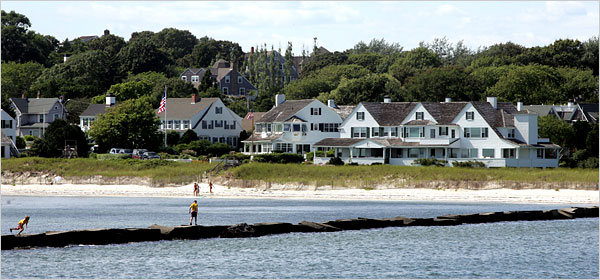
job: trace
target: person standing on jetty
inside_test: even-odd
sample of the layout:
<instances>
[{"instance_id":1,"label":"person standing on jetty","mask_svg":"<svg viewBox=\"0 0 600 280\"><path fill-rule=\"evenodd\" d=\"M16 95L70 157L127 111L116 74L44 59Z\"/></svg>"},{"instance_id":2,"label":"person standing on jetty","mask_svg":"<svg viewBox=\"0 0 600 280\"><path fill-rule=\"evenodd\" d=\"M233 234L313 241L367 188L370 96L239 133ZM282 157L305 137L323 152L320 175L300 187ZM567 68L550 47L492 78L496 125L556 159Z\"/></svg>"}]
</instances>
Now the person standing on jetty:
<instances>
[{"instance_id":1,"label":"person standing on jetty","mask_svg":"<svg viewBox=\"0 0 600 280\"><path fill-rule=\"evenodd\" d=\"M190 221L190 225L192 225L192 220L196 219L195 220L195 225L197 225L197 219L198 205L196 200L194 200L194 201L190 206L188 210L188 211L191 215Z\"/></svg>"},{"instance_id":2,"label":"person standing on jetty","mask_svg":"<svg viewBox=\"0 0 600 280\"><path fill-rule=\"evenodd\" d=\"M18 237L24 230L23 224L26 228L28 225L28 223L30 218L31 217L27 216L26 217L18 222L18 226L15 228L10 228L10 230L11 234L13 230L20 230L17 235Z\"/></svg>"},{"instance_id":3,"label":"person standing on jetty","mask_svg":"<svg viewBox=\"0 0 600 280\"><path fill-rule=\"evenodd\" d=\"M214 192L212 192L213 186L212 182L210 182L209 180L209 192L212 193Z\"/></svg>"}]
</instances>

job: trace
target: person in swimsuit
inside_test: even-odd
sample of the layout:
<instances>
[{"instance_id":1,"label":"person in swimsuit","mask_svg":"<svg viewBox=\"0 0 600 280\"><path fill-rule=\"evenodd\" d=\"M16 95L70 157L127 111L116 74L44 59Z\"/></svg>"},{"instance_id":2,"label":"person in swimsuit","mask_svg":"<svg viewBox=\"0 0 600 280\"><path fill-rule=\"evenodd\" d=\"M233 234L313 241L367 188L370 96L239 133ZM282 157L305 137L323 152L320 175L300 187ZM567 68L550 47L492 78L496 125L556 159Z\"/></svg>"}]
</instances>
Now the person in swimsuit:
<instances>
[{"instance_id":1,"label":"person in swimsuit","mask_svg":"<svg viewBox=\"0 0 600 280\"><path fill-rule=\"evenodd\" d=\"M14 230L20 230L17 235L18 237L24 230L23 224L26 228L28 225L28 223L30 218L31 217L27 216L26 217L18 222L18 226L15 228L10 228L10 232L12 232Z\"/></svg>"},{"instance_id":2,"label":"person in swimsuit","mask_svg":"<svg viewBox=\"0 0 600 280\"><path fill-rule=\"evenodd\" d=\"M194 196L199 196L199 187L198 183L194 183Z\"/></svg>"},{"instance_id":3,"label":"person in swimsuit","mask_svg":"<svg viewBox=\"0 0 600 280\"><path fill-rule=\"evenodd\" d=\"M188 210L188 211L191 215L190 221L190 225L192 225L192 220L196 219L195 220L195 225L197 225L197 219L198 205L196 200L194 200L194 201L190 206Z\"/></svg>"},{"instance_id":4,"label":"person in swimsuit","mask_svg":"<svg viewBox=\"0 0 600 280\"><path fill-rule=\"evenodd\" d=\"M214 192L212 192L213 186L212 182L209 182L209 192L212 193Z\"/></svg>"}]
</instances>

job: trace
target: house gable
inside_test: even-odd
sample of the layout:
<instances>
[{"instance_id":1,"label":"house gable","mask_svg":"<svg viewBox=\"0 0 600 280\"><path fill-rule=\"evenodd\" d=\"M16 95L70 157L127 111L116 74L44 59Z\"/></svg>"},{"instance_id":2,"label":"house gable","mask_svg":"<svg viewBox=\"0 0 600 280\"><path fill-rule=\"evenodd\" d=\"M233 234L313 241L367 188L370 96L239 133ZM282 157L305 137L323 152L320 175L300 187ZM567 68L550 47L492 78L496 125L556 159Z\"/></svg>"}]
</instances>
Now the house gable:
<instances>
[{"instance_id":1,"label":"house gable","mask_svg":"<svg viewBox=\"0 0 600 280\"><path fill-rule=\"evenodd\" d=\"M437 123L437 121L429 111L424 107L422 103L417 103L416 105L408 114L403 120L402 123L403 125L407 123L412 121L417 120L417 112L422 113L423 113L423 118L418 120L420 120L429 121L435 123Z\"/></svg>"},{"instance_id":2,"label":"house gable","mask_svg":"<svg viewBox=\"0 0 600 280\"><path fill-rule=\"evenodd\" d=\"M340 131L340 137L345 138L351 138L351 127L379 127L380 125L369 111L361 101L354 109L342 123L340 126L341 130ZM359 112L364 114L364 120L358 120L357 116Z\"/></svg>"}]
</instances>

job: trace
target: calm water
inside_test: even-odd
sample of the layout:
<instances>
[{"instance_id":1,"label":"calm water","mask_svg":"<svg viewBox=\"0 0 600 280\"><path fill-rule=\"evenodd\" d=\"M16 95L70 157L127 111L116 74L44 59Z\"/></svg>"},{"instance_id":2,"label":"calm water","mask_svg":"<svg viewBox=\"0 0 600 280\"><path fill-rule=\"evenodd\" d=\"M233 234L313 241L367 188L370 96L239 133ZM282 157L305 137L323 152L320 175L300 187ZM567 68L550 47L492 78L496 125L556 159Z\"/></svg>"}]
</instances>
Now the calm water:
<instances>
[{"instance_id":1,"label":"calm water","mask_svg":"<svg viewBox=\"0 0 600 280\"><path fill-rule=\"evenodd\" d=\"M216 239L150 242L97 246L79 246L2 251L1 278L594 278L598 279L598 218L585 219L554 221L513 222L445 227L423 227L391 228L330 233L298 233L242 239ZM498 211L555 209L574 205L480 204L413 202L340 201L200 199L200 225L227 225L236 223L322 221L344 218L387 218L396 216L419 217ZM2 196L2 234L9 234L8 228L14 226L25 215L32 216L27 232L31 233L60 230L118 227L146 227L152 224L177 225L189 223L188 209L191 199L168 198L32 197Z\"/></svg>"}]
</instances>

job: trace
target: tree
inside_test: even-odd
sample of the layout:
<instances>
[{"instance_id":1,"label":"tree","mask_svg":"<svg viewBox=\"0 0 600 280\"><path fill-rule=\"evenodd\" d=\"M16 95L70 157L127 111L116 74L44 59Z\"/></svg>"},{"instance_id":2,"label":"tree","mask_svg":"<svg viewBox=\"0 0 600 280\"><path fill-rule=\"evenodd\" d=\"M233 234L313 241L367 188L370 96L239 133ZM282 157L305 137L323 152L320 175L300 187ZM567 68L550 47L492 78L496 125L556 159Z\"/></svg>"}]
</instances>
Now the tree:
<instances>
[{"instance_id":1,"label":"tree","mask_svg":"<svg viewBox=\"0 0 600 280\"><path fill-rule=\"evenodd\" d=\"M77 144L77 153L79 157L87 157L88 149L87 139L84 133L78 126L69 124L65 120L57 119L51 123L46 130L43 136L35 141L32 149L34 154L43 157L61 157L66 145L73 141Z\"/></svg>"},{"instance_id":2,"label":"tree","mask_svg":"<svg viewBox=\"0 0 600 280\"><path fill-rule=\"evenodd\" d=\"M114 58L126 44L125 40L121 37L112 34L108 34L102 36L87 43L90 50L100 50L105 52L109 57Z\"/></svg>"},{"instance_id":3,"label":"tree","mask_svg":"<svg viewBox=\"0 0 600 280\"><path fill-rule=\"evenodd\" d=\"M49 66L50 64L48 57L51 52L58 46L58 42L53 36L43 36L33 31L29 30L32 24L26 16L12 11L8 13L3 10L1 12L1 44L2 60L7 61L22 62L37 62Z\"/></svg>"},{"instance_id":4,"label":"tree","mask_svg":"<svg viewBox=\"0 0 600 280\"><path fill-rule=\"evenodd\" d=\"M387 43L384 38L380 39L373 38L368 45L361 41L354 46L350 51L355 54L372 53L385 56L392 55L397 55L402 52L403 48L399 43Z\"/></svg>"},{"instance_id":5,"label":"tree","mask_svg":"<svg viewBox=\"0 0 600 280\"><path fill-rule=\"evenodd\" d=\"M181 66L188 67L192 66L201 67L210 67L217 59L222 58L230 61L232 57L236 59L232 62L240 66L244 57L244 54L239 44L228 41L217 40L207 37L202 37L193 48L191 54L186 55L177 63Z\"/></svg>"},{"instance_id":6,"label":"tree","mask_svg":"<svg viewBox=\"0 0 600 280\"><path fill-rule=\"evenodd\" d=\"M3 92L2 91L1 104L1 109L8 113L11 117L16 118L16 114L12 106L12 104L8 95Z\"/></svg>"},{"instance_id":7,"label":"tree","mask_svg":"<svg viewBox=\"0 0 600 280\"><path fill-rule=\"evenodd\" d=\"M203 76L200 84L198 87L198 91L200 92L204 92L211 88L215 88L217 87L216 80L213 78L210 70L206 70L204 76Z\"/></svg>"},{"instance_id":8,"label":"tree","mask_svg":"<svg viewBox=\"0 0 600 280\"><path fill-rule=\"evenodd\" d=\"M560 100L564 102L570 100L577 99L586 102L597 103L599 98L598 93L598 77L593 75L593 71L588 69L583 68L583 69L576 68L558 67L560 68L555 68L560 76L560 82L559 92L561 93L561 97L566 99Z\"/></svg>"},{"instance_id":9,"label":"tree","mask_svg":"<svg viewBox=\"0 0 600 280\"><path fill-rule=\"evenodd\" d=\"M34 81L40 76L44 69L44 66L36 62L17 63L15 62L2 62L1 73L1 79L2 93L9 97L21 97L21 94L26 94L26 96L33 97L33 93L30 89Z\"/></svg>"},{"instance_id":10,"label":"tree","mask_svg":"<svg viewBox=\"0 0 600 280\"><path fill-rule=\"evenodd\" d=\"M369 74L369 75L353 79L342 79L337 88L328 93L321 94L318 99L324 103L329 99L334 99L337 105L348 105L357 104L361 102L381 102L386 95L388 96L399 97L400 93L397 91L400 89L400 85L398 81L389 75L385 74Z\"/></svg>"},{"instance_id":11,"label":"tree","mask_svg":"<svg viewBox=\"0 0 600 280\"><path fill-rule=\"evenodd\" d=\"M525 104L546 104L559 103L567 99L563 92L559 92L561 78L558 72L552 67L541 65L534 64L530 65L517 67L508 71L506 75L501 77L495 85L486 91L487 96L498 96L501 100L513 102L521 101Z\"/></svg>"},{"instance_id":12,"label":"tree","mask_svg":"<svg viewBox=\"0 0 600 280\"><path fill-rule=\"evenodd\" d=\"M106 151L112 147L133 148L144 148L152 150L158 148L161 144L161 140L158 136L158 131L160 122L151 105L151 101L149 97L144 97L137 99L127 100L113 108L108 108L104 114L100 114L92 126L89 131L89 136L94 139L99 146L99 151Z\"/></svg>"},{"instance_id":13,"label":"tree","mask_svg":"<svg viewBox=\"0 0 600 280\"><path fill-rule=\"evenodd\" d=\"M198 93L191 83L187 83L176 77L159 82L161 83L156 84L152 90L152 103L153 107L158 107L166 86L167 90L167 98L183 98L190 97L194 94Z\"/></svg>"},{"instance_id":14,"label":"tree","mask_svg":"<svg viewBox=\"0 0 600 280\"><path fill-rule=\"evenodd\" d=\"M419 47L412 50L402 54L389 68L389 73L393 76L398 80L403 83L405 82L407 78L414 75L422 70L434 67L439 67L443 64L437 54L428 49L424 47Z\"/></svg>"},{"instance_id":15,"label":"tree","mask_svg":"<svg viewBox=\"0 0 600 280\"><path fill-rule=\"evenodd\" d=\"M350 54L348 57L347 63L350 64L354 64L359 65L367 69L371 72L376 72L378 66L381 62L383 60L383 56L373 53L362 53L360 54Z\"/></svg>"},{"instance_id":16,"label":"tree","mask_svg":"<svg viewBox=\"0 0 600 280\"><path fill-rule=\"evenodd\" d=\"M169 58L151 39L149 40L144 39L149 35L146 33L139 34L133 33L130 40L120 51L117 56L122 65L122 72L131 72L135 74L149 71L153 71L167 73L167 65L171 64L171 60Z\"/></svg>"},{"instance_id":17,"label":"tree","mask_svg":"<svg viewBox=\"0 0 600 280\"><path fill-rule=\"evenodd\" d=\"M176 131L170 130L168 131L167 132L167 142L169 146L175 146L179 143L180 137L179 133Z\"/></svg>"},{"instance_id":18,"label":"tree","mask_svg":"<svg viewBox=\"0 0 600 280\"><path fill-rule=\"evenodd\" d=\"M119 102L130 99L136 99L141 97L145 95L151 95L154 85L150 81L144 80L138 81L131 81L112 85L106 94L110 94L116 97L116 101Z\"/></svg>"},{"instance_id":19,"label":"tree","mask_svg":"<svg viewBox=\"0 0 600 280\"><path fill-rule=\"evenodd\" d=\"M420 74L410 78L405 85L406 91L406 97L408 101L443 101L446 96L458 101L476 101L481 99L479 86L477 80L467 73L464 68L457 66L445 66L447 67L433 68L429 69Z\"/></svg>"},{"instance_id":20,"label":"tree","mask_svg":"<svg viewBox=\"0 0 600 280\"><path fill-rule=\"evenodd\" d=\"M319 55L311 57L310 61L305 65L304 65L301 73L301 77L308 76L320 69L328 66L335 65L339 65L346 64L348 57L348 52L336 52L331 53L326 53Z\"/></svg>"},{"instance_id":21,"label":"tree","mask_svg":"<svg viewBox=\"0 0 600 280\"><path fill-rule=\"evenodd\" d=\"M327 93L338 87L341 79L351 79L358 78L369 75L371 71L361 66L352 64L350 65L331 65L318 70L309 76L305 76L301 79L293 81L284 87L282 91L289 100L300 99L306 99L315 98L322 93Z\"/></svg>"},{"instance_id":22,"label":"tree","mask_svg":"<svg viewBox=\"0 0 600 280\"><path fill-rule=\"evenodd\" d=\"M165 28L159 32L153 35L153 39L158 47L164 52L165 52L172 61L176 61L182 58L186 55L191 53L198 40L190 31L186 30L180 30L173 28Z\"/></svg>"},{"instance_id":23,"label":"tree","mask_svg":"<svg viewBox=\"0 0 600 280\"><path fill-rule=\"evenodd\" d=\"M593 71L594 76L598 76L599 66L599 40L597 36L594 36L587 41L582 43L583 50L582 65Z\"/></svg>"},{"instance_id":24,"label":"tree","mask_svg":"<svg viewBox=\"0 0 600 280\"><path fill-rule=\"evenodd\" d=\"M199 140L198 136L197 135L193 130L189 129L181 136L178 143L181 144L189 144L190 142Z\"/></svg>"},{"instance_id":25,"label":"tree","mask_svg":"<svg viewBox=\"0 0 600 280\"><path fill-rule=\"evenodd\" d=\"M549 138L551 142L558 145L562 147L570 147L570 144L575 135L573 128L569 124L562 120L557 118L551 114L547 116L539 117L538 120L538 129L539 137L544 138Z\"/></svg>"}]
</instances>

